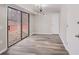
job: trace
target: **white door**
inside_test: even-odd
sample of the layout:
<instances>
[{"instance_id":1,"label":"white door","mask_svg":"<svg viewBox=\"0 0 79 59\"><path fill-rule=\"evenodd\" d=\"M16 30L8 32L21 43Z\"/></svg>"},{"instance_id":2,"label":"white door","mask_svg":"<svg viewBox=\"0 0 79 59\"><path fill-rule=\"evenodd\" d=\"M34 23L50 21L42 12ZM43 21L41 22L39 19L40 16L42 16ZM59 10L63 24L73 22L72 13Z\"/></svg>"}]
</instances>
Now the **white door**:
<instances>
[{"instance_id":1,"label":"white door","mask_svg":"<svg viewBox=\"0 0 79 59\"><path fill-rule=\"evenodd\" d=\"M54 34L59 34L59 13L56 13L52 15L52 20L51 23L52 21L51 29L52 27L51 32Z\"/></svg>"}]
</instances>

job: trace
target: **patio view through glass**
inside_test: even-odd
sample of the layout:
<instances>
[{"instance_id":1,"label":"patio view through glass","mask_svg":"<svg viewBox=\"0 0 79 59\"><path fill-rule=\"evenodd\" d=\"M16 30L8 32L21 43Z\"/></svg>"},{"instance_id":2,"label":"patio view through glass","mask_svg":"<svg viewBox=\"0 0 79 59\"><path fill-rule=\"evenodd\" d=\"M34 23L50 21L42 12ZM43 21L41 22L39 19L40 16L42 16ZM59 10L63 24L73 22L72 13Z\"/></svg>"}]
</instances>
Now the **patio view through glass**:
<instances>
[{"instance_id":1,"label":"patio view through glass","mask_svg":"<svg viewBox=\"0 0 79 59\"><path fill-rule=\"evenodd\" d=\"M9 6L8 11L8 21L7 19L8 23L8 46L10 46L21 40L23 39L21 38L24 38L28 36L28 14L26 13L13 8L10 8Z\"/></svg>"}]
</instances>

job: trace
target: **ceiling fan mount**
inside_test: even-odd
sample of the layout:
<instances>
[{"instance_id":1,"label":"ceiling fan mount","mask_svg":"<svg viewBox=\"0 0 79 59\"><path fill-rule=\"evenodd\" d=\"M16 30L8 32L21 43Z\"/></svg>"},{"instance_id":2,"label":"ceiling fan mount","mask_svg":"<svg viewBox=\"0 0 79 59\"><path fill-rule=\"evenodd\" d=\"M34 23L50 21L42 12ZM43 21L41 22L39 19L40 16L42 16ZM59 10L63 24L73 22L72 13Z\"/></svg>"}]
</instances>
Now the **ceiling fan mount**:
<instances>
[{"instance_id":1,"label":"ceiling fan mount","mask_svg":"<svg viewBox=\"0 0 79 59\"><path fill-rule=\"evenodd\" d=\"M41 12L44 10L40 9L40 13Z\"/></svg>"}]
</instances>

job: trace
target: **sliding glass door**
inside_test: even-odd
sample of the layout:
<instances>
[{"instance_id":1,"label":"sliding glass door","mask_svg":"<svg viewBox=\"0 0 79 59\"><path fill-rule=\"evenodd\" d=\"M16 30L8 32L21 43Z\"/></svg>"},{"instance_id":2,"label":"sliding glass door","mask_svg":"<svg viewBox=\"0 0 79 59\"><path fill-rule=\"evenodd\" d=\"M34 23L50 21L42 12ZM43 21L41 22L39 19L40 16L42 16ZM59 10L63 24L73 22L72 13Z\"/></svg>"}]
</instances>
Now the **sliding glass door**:
<instances>
[{"instance_id":1,"label":"sliding glass door","mask_svg":"<svg viewBox=\"0 0 79 59\"><path fill-rule=\"evenodd\" d=\"M8 42L9 46L15 43L20 40L21 40L21 12L14 9L8 8Z\"/></svg>"},{"instance_id":2,"label":"sliding glass door","mask_svg":"<svg viewBox=\"0 0 79 59\"><path fill-rule=\"evenodd\" d=\"M28 31L29 33L28 28L28 14L23 12L22 13L22 38L24 38L28 36Z\"/></svg>"},{"instance_id":3,"label":"sliding glass door","mask_svg":"<svg viewBox=\"0 0 79 59\"><path fill-rule=\"evenodd\" d=\"M28 20L28 14L22 11L20 11L11 7L9 7L8 10L8 21L7 19L8 23L8 46L10 46L21 40L29 35L29 30L28 23L29 25Z\"/></svg>"}]
</instances>

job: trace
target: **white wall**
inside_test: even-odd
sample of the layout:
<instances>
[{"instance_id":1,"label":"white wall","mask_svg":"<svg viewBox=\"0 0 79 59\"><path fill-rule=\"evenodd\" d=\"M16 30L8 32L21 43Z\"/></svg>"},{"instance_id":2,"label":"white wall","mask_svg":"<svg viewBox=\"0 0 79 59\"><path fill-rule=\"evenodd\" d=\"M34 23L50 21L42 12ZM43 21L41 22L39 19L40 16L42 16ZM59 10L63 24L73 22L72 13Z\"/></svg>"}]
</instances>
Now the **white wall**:
<instances>
[{"instance_id":1,"label":"white wall","mask_svg":"<svg viewBox=\"0 0 79 59\"><path fill-rule=\"evenodd\" d=\"M34 35L34 25L35 15L31 14L30 15L30 19L29 17L30 21L29 19L30 31L30 37L33 33Z\"/></svg>"},{"instance_id":2,"label":"white wall","mask_svg":"<svg viewBox=\"0 0 79 59\"><path fill-rule=\"evenodd\" d=\"M63 5L61 12L61 16L60 21L61 19L60 24L60 35L62 39L62 41L63 41L65 46L71 55L72 54L79 54L79 46L78 48L79 42L79 38L76 38L75 35L79 34L79 24L76 23L79 21L79 5Z\"/></svg>"},{"instance_id":3,"label":"white wall","mask_svg":"<svg viewBox=\"0 0 79 59\"><path fill-rule=\"evenodd\" d=\"M59 28L60 26L60 31L59 32L61 33L59 34L64 45L67 50L68 50L68 43L66 38L66 34L67 22L67 9L65 5L63 5L60 12L60 22L59 20L60 24Z\"/></svg>"},{"instance_id":4,"label":"white wall","mask_svg":"<svg viewBox=\"0 0 79 59\"><path fill-rule=\"evenodd\" d=\"M43 15L37 15L35 16L34 25L35 25L34 34L59 34L59 21L58 23L59 19L59 13L49 13L51 14Z\"/></svg>"},{"instance_id":5,"label":"white wall","mask_svg":"<svg viewBox=\"0 0 79 59\"><path fill-rule=\"evenodd\" d=\"M79 5L67 5L67 11L68 9L67 13L68 12L67 22L68 26L67 31L67 37L69 48L70 54L79 54L79 46L78 48L79 42L79 38L77 38L74 36L79 34L79 24L76 23L79 21Z\"/></svg>"},{"instance_id":6,"label":"white wall","mask_svg":"<svg viewBox=\"0 0 79 59\"><path fill-rule=\"evenodd\" d=\"M7 13L7 9L5 5L0 5L0 53L1 53L7 50L7 15L6 17Z\"/></svg>"}]
</instances>

